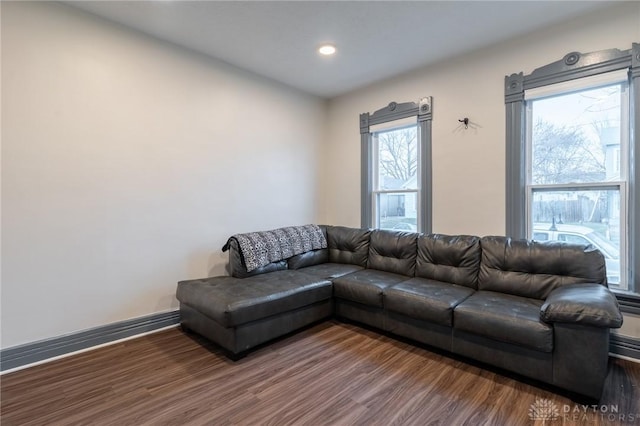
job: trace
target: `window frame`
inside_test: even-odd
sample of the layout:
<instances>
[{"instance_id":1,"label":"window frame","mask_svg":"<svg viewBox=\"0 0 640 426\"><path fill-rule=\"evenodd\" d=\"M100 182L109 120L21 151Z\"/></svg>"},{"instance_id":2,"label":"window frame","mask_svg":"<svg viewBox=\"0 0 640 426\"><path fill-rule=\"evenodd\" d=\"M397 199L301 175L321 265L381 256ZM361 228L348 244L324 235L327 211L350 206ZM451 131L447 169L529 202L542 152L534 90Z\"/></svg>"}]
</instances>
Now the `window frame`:
<instances>
[{"instance_id":1,"label":"window frame","mask_svg":"<svg viewBox=\"0 0 640 426\"><path fill-rule=\"evenodd\" d=\"M380 125L407 118L415 117L417 126L419 169L418 173L419 187L417 195L418 211L417 224L418 232L430 233L432 228L432 206L431 191L432 169L431 155L432 121L432 97L424 97L418 103L412 102L401 103L391 102L387 106L372 113L360 113L361 157L361 227L366 228L376 228L376 204L373 199L379 191L374 187L376 178L374 171L378 169L374 165L376 154L371 126ZM406 192L399 190L392 193ZM415 189L407 192L416 193ZM405 127L401 125L397 128Z\"/></svg>"},{"instance_id":2,"label":"window frame","mask_svg":"<svg viewBox=\"0 0 640 426\"><path fill-rule=\"evenodd\" d=\"M628 291L614 289L623 307L627 307L634 312L640 310L640 207L640 183L637 176L640 172L640 104L640 43L633 43L631 49L625 50L611 49L583 54L579 52L568 53L560 60L536 69L531 74L515 73L505 77L506 141L506 235L515 238L526 238L528 226L526 136L526 113L525 90L532 89L620 70L628 69L629 99L629 139L627 168L627 186L620 189L628 192L626 212L627 236L627 270L620 273L628 274Z\"/></svg>"}]
</instances>

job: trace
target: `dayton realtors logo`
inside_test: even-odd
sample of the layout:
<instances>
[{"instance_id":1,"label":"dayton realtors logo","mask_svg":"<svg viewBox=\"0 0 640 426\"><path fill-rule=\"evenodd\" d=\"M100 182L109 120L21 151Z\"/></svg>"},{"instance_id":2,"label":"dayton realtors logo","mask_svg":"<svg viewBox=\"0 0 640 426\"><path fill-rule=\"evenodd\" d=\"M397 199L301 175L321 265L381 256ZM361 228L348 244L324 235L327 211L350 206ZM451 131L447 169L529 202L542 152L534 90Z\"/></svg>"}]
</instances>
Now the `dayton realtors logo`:
<instances>
[{"instance_id":1,"label":"dayton realtors logo","mask_svg":"<svg viewBox=\"0 0 640 426\"><path fill-rule=\"evenodd\" d=\"M560 405L555 404L552 400L542 398L536 399L529 409L528 416L531 421L540 421L544 424L558 420L565 422L579 422L581 423L600 422L636 423L640 421L640 413L620 413L618 405L584 405L578 404L570 405L566 404Z\"/></svg>"},{"instance_id":2,"label":"dayton realtors logo","mask_svg":"<svg viewBox=\"0 0 640 426\"><path fill-rule=\"evenodd\" d=\"M536 399L536 401L530 406L528 415L530 419L535 421L540 420L544 422L556 420L560 417L560 413L558 407L551 400L545 399Z\"/></svg>"}]
</instances>

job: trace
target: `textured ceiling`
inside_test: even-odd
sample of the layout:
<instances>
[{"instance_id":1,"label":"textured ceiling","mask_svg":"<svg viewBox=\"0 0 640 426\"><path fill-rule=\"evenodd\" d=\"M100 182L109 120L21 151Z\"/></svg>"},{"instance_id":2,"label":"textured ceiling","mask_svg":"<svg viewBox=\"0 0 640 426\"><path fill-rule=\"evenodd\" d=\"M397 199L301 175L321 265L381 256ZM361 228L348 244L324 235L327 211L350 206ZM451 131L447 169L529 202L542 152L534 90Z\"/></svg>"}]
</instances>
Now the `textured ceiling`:
<instances>
[{"instance_id":1,"label":"textured ceiling","mask_svg":"<svg viewBox=\"0 0 640 426\"><path fill-rule=\"evenodd\" d=\"M173 43L202 53L317 96L331 98L377 81L543 28L550 25L611 5L611 1L393 1L388 2L352 1L334 1L326 2L304 1L281 2L271 1L66 1L65 3ZM315 51L322 42L334 42L339 52L332 57L320 57Z\"/></svg>"}]
</instances>

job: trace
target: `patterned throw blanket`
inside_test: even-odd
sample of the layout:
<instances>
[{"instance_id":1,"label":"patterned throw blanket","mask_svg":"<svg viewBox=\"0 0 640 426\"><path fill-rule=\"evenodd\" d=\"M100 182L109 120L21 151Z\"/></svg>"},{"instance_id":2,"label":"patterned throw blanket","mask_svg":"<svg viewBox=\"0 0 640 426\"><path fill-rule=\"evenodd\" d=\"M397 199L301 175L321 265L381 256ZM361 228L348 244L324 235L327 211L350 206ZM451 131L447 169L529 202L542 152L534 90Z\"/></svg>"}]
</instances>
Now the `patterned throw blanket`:
<instances>
[{"instance_id":1,"label":"patterned throw blanket","mask_svg":"<svg viewBox=\"0 0 640 426\"><path fill-rule=\"evenodd\" d=\"M273 230L232 235L222 249L223 252L228 250L231 240L237 240L248 272L273 262L283 260L302 253L318 249L327 248L327 241L320 227L316 225L297 226L281 228Z\"/></svg>"}]
</instances>

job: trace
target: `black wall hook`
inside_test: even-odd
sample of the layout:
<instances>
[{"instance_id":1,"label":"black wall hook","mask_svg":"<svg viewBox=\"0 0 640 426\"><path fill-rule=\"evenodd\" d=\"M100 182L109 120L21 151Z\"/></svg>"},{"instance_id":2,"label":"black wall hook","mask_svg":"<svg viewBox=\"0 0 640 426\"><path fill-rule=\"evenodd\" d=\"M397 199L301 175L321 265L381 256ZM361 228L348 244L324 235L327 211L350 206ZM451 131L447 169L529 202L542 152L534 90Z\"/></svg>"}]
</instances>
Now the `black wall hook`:
<instances>
[{"instance_id":1,"label":"black wall hook","mask_svg":"<svg viewBox=\"0 0 640 426\"><path fill-rule=\"evenodd\" d=\"M469 123L469 119L470 118L466 117L462 119L457 120L461 123L464 123L465 129L468 129Z\"/></svg>"}]
</instances>

